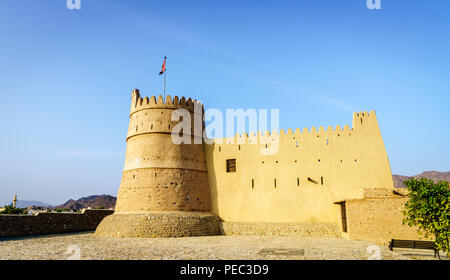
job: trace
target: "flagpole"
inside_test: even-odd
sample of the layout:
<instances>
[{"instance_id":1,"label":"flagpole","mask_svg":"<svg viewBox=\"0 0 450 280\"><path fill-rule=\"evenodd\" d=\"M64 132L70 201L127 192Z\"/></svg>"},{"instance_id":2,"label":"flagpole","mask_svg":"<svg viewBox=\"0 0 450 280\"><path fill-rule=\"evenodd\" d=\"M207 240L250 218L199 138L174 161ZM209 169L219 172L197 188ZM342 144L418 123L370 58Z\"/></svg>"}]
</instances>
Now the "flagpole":
<instances>
[{"instance_id":1,"label":"flagpole","mask_svg":"<svg viewBox=\"0 0 450 280\"><path fill-rule=\"evenodd\" d=\"M165 101L166 89L166 71L164 71L164 99Z\"/></svg>"}]
</instances>

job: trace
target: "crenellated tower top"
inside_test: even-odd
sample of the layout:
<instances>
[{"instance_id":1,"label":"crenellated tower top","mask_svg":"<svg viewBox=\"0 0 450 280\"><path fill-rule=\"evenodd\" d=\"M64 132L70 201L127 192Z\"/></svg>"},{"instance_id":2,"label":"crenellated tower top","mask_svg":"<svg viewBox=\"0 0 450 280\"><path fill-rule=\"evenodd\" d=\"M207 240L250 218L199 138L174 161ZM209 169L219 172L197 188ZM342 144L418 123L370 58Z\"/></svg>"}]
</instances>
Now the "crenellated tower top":
<instances>
[{"instance_id":1,"label":"crenellated tower top","mask_svg":"<svg viewBox=\"0 0 450 280\"><path fill-rule=\"evenodd\" d=\"M198 105L202 107L202 113L204 110L202 102L189 98L174 96L173 98L169 95L167 95L165 101L161 95L148 97L141 97L138 89L134 89L132 93L132 99L130 112L130 116L134 113L142 110L155 108L160 109L177 109L182 108L186 109L191 112L195 111L194 110L194 106Z\"/></svg>"}]
</instances>

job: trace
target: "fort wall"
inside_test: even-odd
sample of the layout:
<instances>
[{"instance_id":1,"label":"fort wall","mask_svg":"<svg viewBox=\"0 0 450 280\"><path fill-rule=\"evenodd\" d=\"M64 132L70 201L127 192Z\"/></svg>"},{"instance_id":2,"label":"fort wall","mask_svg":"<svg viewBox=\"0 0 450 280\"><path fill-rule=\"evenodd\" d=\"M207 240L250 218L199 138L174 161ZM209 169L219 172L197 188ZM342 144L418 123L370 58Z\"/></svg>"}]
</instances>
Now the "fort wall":
<instances>
[{"instance_id":1,"label":"fort wall","mask_svg":"<svg viewBox=\"0 0 450 280\"><path fill-rule=\"evenodd\" d=\"M348 126L332 128L304 129L301 133L300 129L253 135L237 135L233 138L215 139L213 144L205 146L208 175L211 191L212 211L227 222L294 223L337 223L340 219L340 207L333 203L353 197L359 188L393 188L393 182L389 163L375 113L354 113L352 130ZM236 172L227 172L227 163L228 159L235 159ZM273 145L278 145L278 152L272 154L264 154L264 149L273 149Z\"/></svg>"},{"instance_id":2,"label":"fort wall","mask_svg":"<svg viewBox=\"0 0 450 280\"><path fill-rule=\"evenodd\" d=\"M388 197L368 197L364 199L359 199L347 200L346 204L348 224L348 237L351 239L372 241L372 242L385 245L392 239L427 240L417 233L417 227L410 227L402 223L404 217L402 213L404 206L408 199L408 197L394 196Z\"/></svg>"}]
</instances>

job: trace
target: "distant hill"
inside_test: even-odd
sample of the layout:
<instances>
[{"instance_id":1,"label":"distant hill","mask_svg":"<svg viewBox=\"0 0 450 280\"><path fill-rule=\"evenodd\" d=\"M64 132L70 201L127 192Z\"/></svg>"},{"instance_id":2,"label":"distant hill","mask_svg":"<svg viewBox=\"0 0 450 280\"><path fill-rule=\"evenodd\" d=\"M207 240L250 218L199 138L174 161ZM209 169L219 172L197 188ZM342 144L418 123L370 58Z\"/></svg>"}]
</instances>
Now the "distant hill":
<instances>
[{"instance_id":1,"label":"distant hill","mask_svg":"<svg viewBox=\"0 0 450 280\"><path fill-rule=\"evenodd\" d=\"M19 208L26 208L31 206L42 207L50 207L53 205L39 201L34 201L18 200L16 203L16 207Z\"/></svg>"},{"instance_id":2,"label":"distant hill","mask_svg":"<svg viewBox=\"0 0 450 280\"><path fill-rule=\"evenodd\" d=\"M111 196L107 195L95 195L91 196L85 197L79 199L75 201L72 199L69 200L63 204L53 207L55 209L62 209L81 210L81 209L90 207L93 208L97 208L104 207L105 209L114 208L116 203L116 197Z\"/></svg>"},{"instance_id":3,"label":"distant hill","mask_svg":"<svg viewBox=\"0 0 450 280\"><path fill-rule=\"evenodd\" d=\"M420 174L409 177L400 175L397 175L393 174L394 186L400 188L404 188L405 186L403 183L404 181L409 179L410 178L425 178L430 179L436 182L440 180L450 182L450 172L449 172L428 171Z\"/></svg>"}]
</instances>

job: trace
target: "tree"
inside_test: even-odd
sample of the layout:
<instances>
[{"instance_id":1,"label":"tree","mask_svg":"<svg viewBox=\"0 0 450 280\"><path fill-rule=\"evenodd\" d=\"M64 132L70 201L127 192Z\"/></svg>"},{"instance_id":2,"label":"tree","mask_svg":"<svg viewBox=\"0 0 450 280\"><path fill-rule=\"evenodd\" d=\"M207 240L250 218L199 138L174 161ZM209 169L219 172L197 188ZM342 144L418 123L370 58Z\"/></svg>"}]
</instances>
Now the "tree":
<instances>
[{"instance_id":1,"label":"tree","mask_svg":"<svg viewBox=\"0 0 450 280\"><path fill-rule=\"evenodd\" d=\"M5 206L5 207L4 211L0 212L0 214L12 215L19 214L23 214L24 209L16 208L15 208L11 206Z\"/></svg>"},{"instance_id":2,"label":"tree","mask_svg":"<svg viewBox=\"0 0 450 280\"><path fill-rule=\"evenodd\" d=\"M450 188L448 182L442 181L435 183L431 180L424 178L419 179L410 179L404 182L409 191L409 199L405 205L403 213L405 217L402 223L418 227L418 233L427 238L433 237L437 250L441 250L447 252L447 256L450 256L449 250L450 230Z\"/></svg>"}]
</instances>

